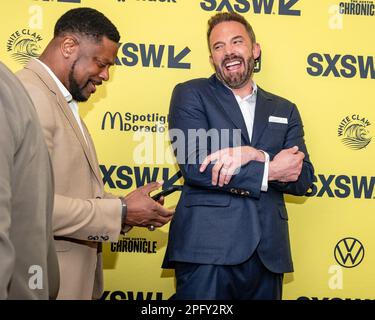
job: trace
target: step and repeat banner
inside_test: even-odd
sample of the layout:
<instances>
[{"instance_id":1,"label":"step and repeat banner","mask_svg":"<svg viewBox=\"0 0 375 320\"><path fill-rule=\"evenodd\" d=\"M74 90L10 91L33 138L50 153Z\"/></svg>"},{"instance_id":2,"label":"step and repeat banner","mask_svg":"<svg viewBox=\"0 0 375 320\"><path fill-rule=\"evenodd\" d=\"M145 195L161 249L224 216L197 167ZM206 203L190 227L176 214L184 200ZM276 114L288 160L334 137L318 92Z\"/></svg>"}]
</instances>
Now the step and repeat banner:
<instances>
[{"instance_id":1,"label":"step and repeat banner","mask_svg":"<svg viewBox=\"0 0 375 320\"><path fill-rule=\"evenodd\" d=\"M253 78L261 87L296 103L304 121L306 142L315 168L314 185L305 197L286 196L295 272L284 277L284 299L375 299L375 209L374 205L375 169L374 163L375 147L375 78L374 59L375 1L340 0L14 0L1 3L0 59L14 71L19 70L30 57L38 57L51 38L55 21L66 11L75 7L94 7L111 19L121 33L121 43L116 64L111 70L109 81L97 90L89 102L81 105L80 111L95 141L106 190L121 196L150 181L164 180L166 186L183 184L169 149L167 138L167 117L171 92L176 84L193 78L209 76L214 72L210 65L206 39L207 20L216 13L222 11L235 11L244 15L252 25L262 49L260 69ZM174 272L160 269L166 247L169 224L153 232L140 228L134 228L117 242L104 246L105 299L168 299L175 291ZM178 200L178 193L166 198L166 206L174 207Z\"/></svg>"}]
</instances>

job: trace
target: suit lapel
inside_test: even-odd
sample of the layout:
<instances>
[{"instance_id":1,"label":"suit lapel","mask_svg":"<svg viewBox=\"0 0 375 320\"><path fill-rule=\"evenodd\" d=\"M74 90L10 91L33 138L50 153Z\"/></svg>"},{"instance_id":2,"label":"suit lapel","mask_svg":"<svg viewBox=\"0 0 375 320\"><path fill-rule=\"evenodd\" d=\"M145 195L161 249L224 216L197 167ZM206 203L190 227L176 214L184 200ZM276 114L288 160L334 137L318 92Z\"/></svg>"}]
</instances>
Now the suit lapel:
<instances>
[{"instance_id":1,"label":"suit lapel","mask_svg":"<svg viewBox=\"0 0 375 320\"><path fill-rule=\"evenodd\" d=\"M96 177L98 179L100 186L102 183L102 181L101 176L99 170L99 165L95 151L95 147L88 129L83 121L82 122L83 130L85 134L87 141L87 143L90 154L93 164L91 167L94 172Z\"/></svg>"},{"instance_id":2,"label":"suit lapel","mask_svg":"<svg viewBox=\"0 0 375 320\"><path fill-rule=\"evenodd\" d=\"M88 145L76 120L73 113L66 100L63 96L60 91L56 94L57 98L58 104L60 108L63 112L66 117L76 136L81 146L84 151L86 157L95 176L99 183L101 183L101 179L95 164L97 163L94 160L91 152ZM86 128L86 138L88 142L88 131ZM81 119L83 127L84 125Z\"/></svg>"},{"instance_id":3,"label":"suit lapel","mask_svg":"<svg viewBox=\"0 0 375 320\"><path fill-rule=\"evenodd\" d=\"M268 123L268 119L271 114L272 116L275 106L271 103L272 99L268 94L259 87L258 88L256 104L254 120L253 131L252 137L251 146L256 146L260 138Z\"/></svg>"},{"instance_id":4,"label":"suit lapel","mask_svg":"<svg viewBox=\"0 0 375 320\"><path fill-rule=\"evenodd\" d=\"M95 176L99 183L103 182L102 181L99 172L95 166L95 162L93 158L80 128L74 116L74 115L65 98L62 94L57 85L42 65L38 62L31 59L25 67L26 69L30 69L32 72L36 73L43 83L48 87L50 91L54 93L56 97L58 106L59 106L66 118L69 124L72 128L82 148L92 170Z\"/></svg>"},{"instance_id":5,"label":"suit lapel","mask_svg":"<svg viewBox=\"0 0 375 320\"><path fill-rule=\"evenodd\" d=\"M231 90L224 85L217 79L216 75L212 75L209 80L210 83L215 92L214 96L217 99L218 103L228 116L228 117L234 125L237 128L241 130L241 134L244 141L246 145L249 145L250 143L246 125L242 115L242 113L235 97Z\"/></svg>"}]
</instances>

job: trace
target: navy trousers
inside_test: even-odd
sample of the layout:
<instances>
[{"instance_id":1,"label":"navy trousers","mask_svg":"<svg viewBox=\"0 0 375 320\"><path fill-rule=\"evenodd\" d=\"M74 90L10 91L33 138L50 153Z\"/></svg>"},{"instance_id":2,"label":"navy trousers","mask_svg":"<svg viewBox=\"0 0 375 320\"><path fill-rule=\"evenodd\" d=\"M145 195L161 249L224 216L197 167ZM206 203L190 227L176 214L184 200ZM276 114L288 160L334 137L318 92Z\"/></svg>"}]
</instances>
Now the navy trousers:
<instances>
[{"instance_id":1,"label":"navy trousers","mask_svg":"<svg viewBox=\"0 0 375 320\"><path fill-rule=\"evenodd\" d=\"M176 286L176 294L171 298L177 300L280 300L282 296L282 290L283 274L277 274L270 271L263 265L256 252L251 258L241 264L232 266L224 265L206 265L190 263L175 262Z\"/></svg>"}]
</instances>

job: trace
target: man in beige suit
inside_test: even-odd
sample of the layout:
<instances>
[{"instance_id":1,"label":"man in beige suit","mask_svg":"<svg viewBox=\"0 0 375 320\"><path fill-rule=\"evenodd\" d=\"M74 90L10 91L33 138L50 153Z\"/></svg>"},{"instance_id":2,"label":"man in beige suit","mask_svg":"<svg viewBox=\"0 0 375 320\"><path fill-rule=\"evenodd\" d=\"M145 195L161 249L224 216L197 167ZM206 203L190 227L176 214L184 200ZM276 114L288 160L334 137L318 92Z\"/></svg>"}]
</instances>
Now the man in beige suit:
<instances>
[{"instance_id":1,"label":"man in beige suit","mask_svg":"<svg viewBox=\"0 0 375 320\"><path fill-rule=\"evenodd\" d=\"M33 105L23 86L10 70L0 63L0 227L0 299L41 299L56 298L59 285L59 271L52 233L53 181L52 170L42 131Z\"/></svg>"},{"instance_id":2,"label":"man in beige suit","mask_svg":"<svg viewBox=\"0 0 375 320\"><path fill-rule=\"evenodd\" d=\"M53 216L53 226L56 248L60 267L61 281L58 299L99 299L103 290L102 275L101 242L110 241L117 241L120 233L130 226L159 227L171 220L174 211L168 210L150 198L149 193L160 187L160 183L155 182L137 189L121 199L104 192L94 145L86 126L79 116L77 101L85 101L96 91L96 87L109 79L109 68L114 64L118 49L120 36L115 26L101 12L88 8L77 8L68 11L56 22L54 36L38 60L32 60L17 74L28 91L36 107L43 129L48 148L51 155L55 178L55 202Z\"/></svg>"}]
</instances>

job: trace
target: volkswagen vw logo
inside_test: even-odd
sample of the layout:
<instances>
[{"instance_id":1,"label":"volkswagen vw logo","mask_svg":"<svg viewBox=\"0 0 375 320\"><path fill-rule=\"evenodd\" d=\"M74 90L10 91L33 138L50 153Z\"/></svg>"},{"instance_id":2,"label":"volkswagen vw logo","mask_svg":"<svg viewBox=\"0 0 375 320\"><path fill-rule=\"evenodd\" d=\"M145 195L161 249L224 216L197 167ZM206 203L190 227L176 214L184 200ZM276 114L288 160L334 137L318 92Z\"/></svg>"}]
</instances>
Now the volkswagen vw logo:
<instances>
[{"instance_id":1,"label":"volkswagen vw logo","mask_svg":"<svg viewBox=\"0 0 375 320\"><path fill-rule=\"evenodd\" d=\"M336 245L334 251L334 255L337 263L346 268L352 268L358 266L362 261L364 257L365 250L363 244L357 239L350 237L340 240Z\"/></svg>"}]
</instances>

